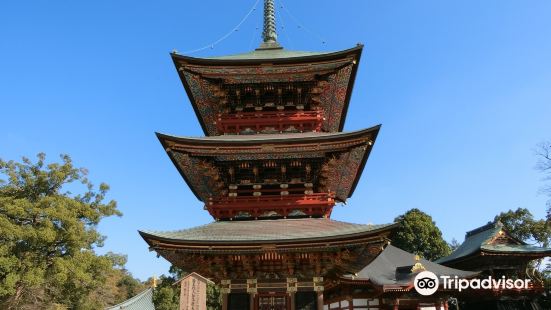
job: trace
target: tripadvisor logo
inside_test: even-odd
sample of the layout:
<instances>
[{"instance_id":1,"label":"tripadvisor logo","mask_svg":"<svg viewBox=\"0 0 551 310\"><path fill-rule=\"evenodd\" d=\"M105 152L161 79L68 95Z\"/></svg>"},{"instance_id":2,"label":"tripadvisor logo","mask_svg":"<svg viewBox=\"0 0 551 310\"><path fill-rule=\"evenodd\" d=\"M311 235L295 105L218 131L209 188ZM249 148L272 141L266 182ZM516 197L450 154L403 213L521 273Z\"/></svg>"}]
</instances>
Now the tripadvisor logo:
<instances>
[{"instance_id":1,"label":"tripadvisor logo","mask_svg":"<svg viewBox=\"0 0 551 310\"><path fill-rule=\"evenodd\" d=\"M531 279L507 279L504 275L500 278L494 278L490 277L482 279L478 278L472 279L464 279L457 276L440 276L440 279L433 273L429 271L423 271L416 275L414 282L414 287L417 292L422 295L427 296L434 294L438 289L438 288L441 281L445 290L457 290L460 292L466 289L515 289L519 290L528 289L531 283Z\"/></svg>"},{"instance_id":2,"label":"tripadvisor logo","mask_svg":"<svg viewBox=\"0 0 551 310\"><path fill-rule=\"evenodd\" d=\"M439 285L439 280L437 276L433 273L429 271L422 271L415 277L414 282L414 287L417 292L422 295L427 296L434 294L437 290Z\"/></svg>"}]
</instances>

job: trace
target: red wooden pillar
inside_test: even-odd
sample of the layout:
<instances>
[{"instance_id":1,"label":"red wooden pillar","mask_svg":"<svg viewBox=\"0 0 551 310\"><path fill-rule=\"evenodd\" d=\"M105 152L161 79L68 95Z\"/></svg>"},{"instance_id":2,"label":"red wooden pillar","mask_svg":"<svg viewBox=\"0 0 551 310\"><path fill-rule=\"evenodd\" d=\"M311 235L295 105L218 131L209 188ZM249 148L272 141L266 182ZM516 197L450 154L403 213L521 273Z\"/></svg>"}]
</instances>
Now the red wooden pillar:
<instances>
[{"instance_id":1,"label":"red wooden pillar","mask_svg":"<svg viewBox=\"0 0 551 310\"><path fill-rule=\"evenodd\" d=\"M317 292L317 310L323 310L324 303L323 298L323 293L324 292L321 291Z\"/></svg>"},{"instance_id":2,"label":"red wooden pillar","mask_svg":"<svg viewBox=\"0 0 551 310\"><path fill-rule=\"evenodd\" d=\"M394 302L393 310L399 310L399 300L397 299L395 299Z\"/></svg>"},{"instance_id":3,"label":"red wooden pillar","mask_svg":"<svg viewBox=\"0 0 551 310\"><path fill-rule=\"evenodd\" d=\"M228 294L224 293L222 295L222 310L228 310Z\"/></svg>"}]
</instances>

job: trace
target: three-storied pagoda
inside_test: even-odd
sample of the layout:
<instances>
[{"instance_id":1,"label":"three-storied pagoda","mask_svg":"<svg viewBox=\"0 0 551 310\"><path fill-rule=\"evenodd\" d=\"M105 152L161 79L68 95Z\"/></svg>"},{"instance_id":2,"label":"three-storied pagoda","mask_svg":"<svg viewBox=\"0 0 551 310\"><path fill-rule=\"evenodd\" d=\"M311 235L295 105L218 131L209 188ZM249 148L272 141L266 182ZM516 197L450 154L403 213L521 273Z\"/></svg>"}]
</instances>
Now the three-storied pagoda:
<instances>
[{"instance_id":1,"label":"three-storied pagoda","mask_svg":"<svg viewBox=\"0 0 551 310\"><path fill-rule=\"evenodd\" d=\"M323 289L328 282L342 275L358 272L376 257L388 242L387 237L393 225L366 225L346 223L330 219L332 209L337 202L344 202L352 195L379 131L379 126L352 132L341 132L344 122L362 49L361 45L344 51L325 53L300 52L283 49L277 42L273 1L266 0L264 6L264 24L263 41L259 48L249 53L213 58L195 58L172 53L172 59L207 138L180 137L158 134L158 138L172 161L193 192L216 221L203 226L172 232L139 232L151 248L173 264L187 271L193 271L216 281L222 288L224 309L323 309Z\"/></svg>"},{"instance_id":2,"label":"three-storied pagoda","mask_svg":"<svg viewBox=\"0 0 551 310\"><path fill-rule=\"evenodd\" d=\"M268 310L351 309L448 309L447 299L452 292L441 287L433 296L421 296L413 291L413 280L419 271L426 270L436 274L469 278L494 272L496 263L510 275L511 263L516 271L527 265L529 260L549 255L551 249L535 249L509 237L500 228L488 226L468 234L466 242L451 255L438 261L445 266L423 260L388 244L388 236L394 225L362 225L331 220L331 212L336 203L345 201L352 195L377 136L380 126L351 132L342 131L362 49L361 45L344 51L324 53L288 51L277 43L273 1L265 0L263 41L259 48L249 53L211 58L196 58L172 53L172 59L206 137L198 138L156 134L168 155L193 192L216 221L202 226L171 232L140 232L150 248L173 264L189 272L196 272L215 281L221 288L224 309L264 309ZM483 297L491 302L510 295L491 291L468 292L458 297L468 302ZM541 291L536 286L514 294L520 295ZM460 271L453 267L464 268L475 272Z\"/></svg>"}]
</instances>

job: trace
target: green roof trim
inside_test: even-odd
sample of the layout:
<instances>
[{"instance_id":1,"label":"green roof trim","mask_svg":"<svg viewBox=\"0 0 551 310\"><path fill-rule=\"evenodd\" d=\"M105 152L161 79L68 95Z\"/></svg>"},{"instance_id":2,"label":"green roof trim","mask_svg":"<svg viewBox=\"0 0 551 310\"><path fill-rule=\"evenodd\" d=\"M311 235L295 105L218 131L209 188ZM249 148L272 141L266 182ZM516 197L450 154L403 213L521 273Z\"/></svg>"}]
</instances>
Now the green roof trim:
<instances>
[{"instance_id":1,"label":"green roof trim","mask_svg":"<svg viewBox=\"0 0 551 310\"><path fill-rule=\"evenodd\" d=\"M338 221L325 218L301 218L299 219L257 220L247 221L219 221L196 227L182 230L161 232L155 231L139 231L144 239L159 239L177 242L226 243L257 243L270 241L271 242L290 242L321 239L329 239L374 233L394 227L394 224L371 225L372 224L357 224Z\"/></svg>"},{"instance_id":2,"label":"green roof trim","mask_svg":"<svg viewBox=\"0 0 551 310\"><path fill-rule=\"evenodd\" d=\"M503 224L499 222L490 222L490 223L466 233L466 239L453 253L446 257L441 258L435 261L438 263L446 263L460 259L477 253L481 251L488 252L506 254L551 254L551 248L548 248L533 246L517 240L519 244L488 244L499 232L503 230Z\"/></svg>"},{"instance_id":3,"label":"green roof trim","mask_svg":"<svg viewBox=\"0 0 551 310\"><path fill-rule=\"evenodd\" d=\"M105 310L116 310L120 309L129 310L155 310L155 307L153 303L153 287L145 290L137 295L117 305L106 308Z\"/></svg>"},{"instance_id":4,"label":"green roof trim","mask_svg":"<svg viewBox=\"0 0 551 310\"><path fill-rule=\"evenodd\" d=\"M276 49L262 49L254 50L249 52L223 56L209 57L204 58L207 59L232 60L257 59L274 59L289 58L311 56L322 55L327 54L334 53L334 51L324 52L296 51L283 49L281 47Z\"/></svg>"},{"instance_id":5,"label":"green roof trim","mask_svg":"<svg viewBox=\"0 0 551 310\"><path fill-rule=\"evenodd\" d=\"M531 245L524 244L520 245L508 244L500 244L496 245L484 245L480 248L487 252L505 253L509 253L513 254L518 253L547 253L551 254L551 248L540 247Z\"/></svg>"}]
</instances>

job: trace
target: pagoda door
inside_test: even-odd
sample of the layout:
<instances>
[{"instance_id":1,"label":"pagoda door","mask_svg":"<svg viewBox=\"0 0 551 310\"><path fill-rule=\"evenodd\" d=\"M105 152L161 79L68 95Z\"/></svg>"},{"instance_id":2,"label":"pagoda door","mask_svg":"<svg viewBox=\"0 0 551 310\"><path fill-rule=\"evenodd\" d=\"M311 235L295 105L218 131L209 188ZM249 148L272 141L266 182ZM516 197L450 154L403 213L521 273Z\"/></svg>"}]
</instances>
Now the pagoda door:
<instances>
[{"instance_id":1,"label":"pagoda door","mask_svg":"<svg viewBox=\"0 0 551 310\"><path fill-rule=\"evenodd\" d=\"M268 295L259 295L258 298L258 310L287 310L288 308L287 295L285 294L281 294L275 295L272 294Z\"/></svg>"}]
</instances>

